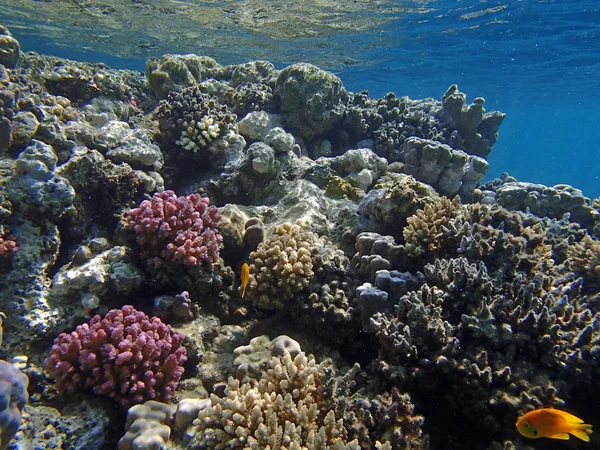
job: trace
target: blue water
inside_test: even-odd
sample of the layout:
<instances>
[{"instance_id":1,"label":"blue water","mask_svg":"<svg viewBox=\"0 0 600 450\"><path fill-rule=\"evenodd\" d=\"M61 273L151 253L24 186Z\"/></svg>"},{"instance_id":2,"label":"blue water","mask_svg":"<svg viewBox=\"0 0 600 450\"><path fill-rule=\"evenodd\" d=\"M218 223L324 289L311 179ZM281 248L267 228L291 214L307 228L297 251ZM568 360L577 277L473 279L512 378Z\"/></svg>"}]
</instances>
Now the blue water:
<instances>
[{"instance_id":1,"label":"blue water","mask_svg":"<svg viewBox=\"0 0 600 450\"><path fill-rule=\"evenodd\" d=\"M456 83L469 99L485 97L487 110L500 110L508 114L500 130L500 137L489 158L488 180L506 171L520 180L552 185L564 182L580 189L589 197L600 196L600 108L600 3L596 0L528 0L504 2L495 1L457 0L432 1L387 2L391 7L369 12L374 16L389 19L388 23L357 33L346 32L287 40L256 36L256 32L240 32L239 48L234 45L236 39L217 45L173 45L169 52L194 52L215 57L222 63L239 63L262 57L271 61L279 67L298 61L313 62L339 75L348 89L355 92L367 89L372 96L381 96L390 91L413 98L433 97L439 99L450 84ZM80 43L74 48L45 36L41 27L20 27L12 30L24 49L82 60L102 61L114 67L141 70L147 57L164 53L150 45L140 47L139 52L122 57L113 56L98 49L88 50ZM148 36L140 38L152 43L152 30L148 29ZM0 19L10 27L11 17L3 18L0 12Z\"/></svg>"}]
</instances>

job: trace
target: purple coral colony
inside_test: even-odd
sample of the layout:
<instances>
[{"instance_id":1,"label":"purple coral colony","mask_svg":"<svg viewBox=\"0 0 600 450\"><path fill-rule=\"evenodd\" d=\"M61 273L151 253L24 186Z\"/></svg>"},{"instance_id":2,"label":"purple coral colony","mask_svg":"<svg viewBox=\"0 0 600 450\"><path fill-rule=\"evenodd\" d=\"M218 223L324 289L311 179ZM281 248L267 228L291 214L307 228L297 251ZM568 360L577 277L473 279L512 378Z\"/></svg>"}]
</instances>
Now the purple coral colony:
<instances>
[{"instance_id":1,"label":"purple coral colony","mask_svg":"<svg viewBox=\"0 0 600 450\"><path fill-rule=\"evenodd\" d=\"M600 383L600 199L590 200L569 185L546 186L516 180L508 175L482 184L504 114L485 111L483 98L470 104L454 84L440 99L414 100L389 94L381 99L347 91L335 75L302 62L278 70L265 60L224 67L208 56L168 55L148 60L145 74L23 52L7 28L0 27L0 295L3 327L0 369L0 447L14 449L489 449L567 448L559 440L537 447L517 432L515 422L520 415L543 406L564 409L593 424L599 422ZM590 447L598 447L598 437L592 434Z\"/></svg>"}]
</instances>

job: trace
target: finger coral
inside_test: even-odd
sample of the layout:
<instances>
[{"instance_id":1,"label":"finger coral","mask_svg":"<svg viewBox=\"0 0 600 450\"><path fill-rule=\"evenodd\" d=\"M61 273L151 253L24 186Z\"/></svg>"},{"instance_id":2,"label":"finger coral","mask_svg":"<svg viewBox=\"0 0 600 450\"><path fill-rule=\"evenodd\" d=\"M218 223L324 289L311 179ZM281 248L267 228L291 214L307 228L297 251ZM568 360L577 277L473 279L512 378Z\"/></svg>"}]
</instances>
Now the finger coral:
<instances>
[{"instance_id":1,"label":"finger coral","mask_svg":"<svg viewBox=\"0 0 600 450\"><path fill-rule=\"evenodd\" d=\"M236 115L230 112L226 106L222 104L214 97L204 92L196 86L169 93L166 100L161 101L158 110L158 117L161 130L164 134L164 138L185 151L196 152L206 147L210 142L227 133L231 128L236 119Z\"/></svg>"},{"instance_id":2,"label":"finger coral","mask_svg":"<svg viewBox=\"0 0 600 450\"><path fill-rule=\"evenodd\" d=\"M182 365L187 360L186 349L182 345L183 335L173 333L170 326L165 324L157 317L150 318L144 313L136 310L129 304L122 308L109 311L103 319L98 314L88 323L80 325L72 333L62 333L55 339L50 355L45 361L48 375L55 380L58 391L63 394L88 391L117 400L125 408L148 400L169 401L184 371Z\"/></svg>"},{"instance_id":3,"label":"finger coral","mask_svg":"<svg viewBox=\"0 0 600 450\"><path fill-rule=\"evenodd\" d=\"M192 450L207 449L303 450L330 449L340 449L356 450L361 449L357 441L348 442L343 420L337 417L324 397L321 371L314 358L302 352L292 358L289 353L271 359L270 367L259 380L243 383L230 377L223 397L212 394L208 405L200 410L197 419L192 423L195 428L191 442L188 448Z\"/></svg>"},{"instance_id":4,"label":"finger coral","mask_svg":"<svg viewBox=\"0 0 600 450\"><path fill-rule=\"evenodd\" d=\"M250 256L253 262L250 266L249 296L257 306L268 309L280 309L298 293L308 286L310 280L314 273L313 257L317 254L318 249L316 245L319 238L312 232L299 226L288 223L274 228L273 236L259 245L256 251L252 252Z\"/></svg>"},{"instance_id":5,"label":"finger coral","mask_svg":"<svg viewBox=\"0 0 600 450\"><path fill-rule=\"evenodd\" d=\"M140 206L129 211L127 222L127 227L135 231L137 240L143 251L149 258L158 256L166 260L187 265L200 265L204 263L212 263L219 258L219 247L223 239L217 228L221 215L215 206L209 206L209 199L196 193L186 196L177 196L171 189L160 193L155 193L151 200L144 200Z\"/></svg>"}]
</instances>

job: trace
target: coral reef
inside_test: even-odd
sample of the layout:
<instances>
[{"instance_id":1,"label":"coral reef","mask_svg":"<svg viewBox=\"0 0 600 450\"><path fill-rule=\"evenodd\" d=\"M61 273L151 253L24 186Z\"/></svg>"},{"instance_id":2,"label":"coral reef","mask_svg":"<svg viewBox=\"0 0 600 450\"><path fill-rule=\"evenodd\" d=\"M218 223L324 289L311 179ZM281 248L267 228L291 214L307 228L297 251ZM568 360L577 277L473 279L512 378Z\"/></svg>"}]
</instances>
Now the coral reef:
<instances>
[{"instance_id":1,"label":"coral reef","mask_svg":"<svg viewBox=\"0 0 600 450\"><path fill-rule=\"evenodd\" d=\"M159 105L157 114L160 127L163 133L163 137L167 142L171 141L183 150L190 152L197 152L207 147L209 143L221 136L227 135L237 117L228 110L227 106L220 103L216 97L202 91L199 87L194 86L183 90L170 93L167 98Z\"/></svg>"},{"instance_id":2,"label":"coral reef","mask_svg":"<svg viewBox=\"0 0 600 450\"><path fill-rule=\"evenodd\" d=\"M22 52L8 30L0 28L0 309L6 330L0 356L15 363L31 380L29 405L11 394L1 445L19 448L101 448L412 449L529 449L514 427L517 415L541 406L565 407L594 424L600 389L593 383L600 373L600 199L592 201L572 186L531 184L506 175L481 185L504 114L485 111L482 97L471 101L453 84L440 99L415 100L389 93L383 99L346 91L338 76L303 62L279 69L265 60L224 66L203 55L169 55L148 59L144 74ZM249 266L249 279L243 299L239 272Z\"/></svg>"},{"instance_id":3,"label":"coral reef","mask_svg":"<svg viewBox=\"0 0 600 450\"><path fill-rule=\"evenodd\" d=\"M170 326L163 324L158 318L150 319L146 314L135 310L132 306L126 305L122 309L109 311L103 319L98 314L87 324L80 325L70 334L62 333L55 340L50 355L46 360L47 374L56 380L56 388L63 394L87 390L99 395L107 396L117 401L124 407L152 399L169 401L184 371L182 366L186 359L186 349L181 345L184 336L171 332Z\"/></svg>"}]
</instances>

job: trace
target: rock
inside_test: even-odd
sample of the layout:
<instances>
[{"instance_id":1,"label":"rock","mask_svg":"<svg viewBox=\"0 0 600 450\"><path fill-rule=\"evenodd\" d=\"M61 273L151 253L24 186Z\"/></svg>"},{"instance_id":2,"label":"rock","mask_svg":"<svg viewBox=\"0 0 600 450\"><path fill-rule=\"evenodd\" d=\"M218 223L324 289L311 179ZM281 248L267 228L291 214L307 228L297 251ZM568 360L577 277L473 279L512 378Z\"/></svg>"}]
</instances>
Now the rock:
<instances>
[{"instance_id":1,"label":"rock","mask_svg":"<svg viewBox=\"0 0 600 450\"><path fill-rule=\"evenodd\" d=\"M218 63L212 58L205 56L199 56L194 54L182 55L165 54L159 58L149 58L146 63L146 75L149 84L159 98L165 98L170 91L177 91L195 84L206 78L205 73L207 69L219 67Z\"/></svg>"},{"instance_id":2,"label":"rock","mask_svg":"<svg viewBox=\"0 0 600 450\"><path fill-rule=\"evenodd\" d=\"M264 111L253 111L248 114L238 122L238 129L241 135L251 140L257 141L263 139L271 129L275 127L278 122L278 116L270 114Z\"/></svg>"},{"instance_id":3,"label":"rock","mask_svg":"<svg viewBox=\"0 0 600 450\"><path fill-rule=\"evenodd\" d=\"M53 277L52 294L57 296L68 297L81 297L85 294L94 294L102 298L111 292L122 296L131 294L137 290L143 281L143 276L130 261L130 250L126 247L118 246L102 252L80 266L63 268Z\"/></svg>"},{"instance_id":4,"label":"rock","mask_svg":"<svg viewBox=\"0 0 600 450\"><path fill-rule=\"evenodd\" d=\"M45 214L49 214L52 220L56 220L68 212L74 212L73 207L75 192L68 179L57 175L53 172L59 159L51 146L36 140L32 140L30 145L19 155L14 165L15 174L9 184L11 200L13 204L17 204L25 216L31 215L36 221L43 220Z\"/></svg>"},{"instance_id":5,"label":"rock","mask_svg":"<svg viewBox=\"0 0 600 450\"><path fill-rule=\"evenodd\" d=\"M116 120L111 120L103 125L94 135L94 142L99 150L104 151L114 148L121 144L122 141L127 134L131 132L131 129L128 123Z\"/></svg>"},{"instance_id":6,"label":"rock","mask_svg":"<svg viewBox=\"0 0 600 450\"><path fill-rule=\"evenodd\" d=\"M0 63L9 69L14 69L18 64L20 56L20 44L12 35L6 27L0 25Z\"/></svg>"},{"instance_id":7,"label":"rock","mask_svg":"<svg viewBox=\"0 0 600 450\"><path fill-rule=\"evenodd\" d=\"M310 139L330 131L340 120L342 116L342 106L348 99L348 95L339 78L331 73L320 69L313 65L305 63L298 63L289 66L280 71L274 87L274 97L281 107L284 122L306 139Z\"/></svg>"},{"instance_id":8,"label":"rock","mask_svg":"<svg viewBox=\"0 0 600 450\"><path fill-rule=\"evenodd\" d=\"M11 139L12 131L12 126L11 121L4 117L0 117L0 152L5 151L9 148L12 142L12 137Z\"/></svg>"},{"instance_id":9,"label":"rock","mask_svg":"<svg viewBox=\"0 0 600 450\"><path fill-rule=\"evenodd\" d=\"M133 168L149 168L155 171L160 170L164 163L163 154L158 146L152 143L144 130L138 128L125 133L120 139L118 146L107 151L106 156L114 162L118 163L123 162L127 163Z\"/></svg>"},{"instance_id":10,"label":"rock","mask_svg":"<svg viewBox=\"0 0 600 450\"><path fill-rule=\"evenodd\" d=\"M237 65L233 71L230 84L234 87L245 83L258 83L262 82L274 75L277 71L272 63L267 61L253 61Z\"/></svg>"},{"instance_id":11,"label":"rock","mask_svg":"<svg viewBox=\"0 0 600 450\"><path fill-rule=\"evenodd\" d=\"M285 132L285 130L279 127L274 127L276 128L271 129L263 139L266 144L274 148L275 152L284 153L291 151L293 149L295 142L293 135Z\"/></svg>"},{"instance_id":12,"label":"rock","mask_svg":"<svg viewBox=\"0 0 600 450\"><path fill-rule=\"evenodd\" d=\"M32 113L28 111L19 111L12 120L12 143L28 145L31 140L35 135L39 126L39 122L36 116Z\"/></svg>"},{"instance_id":13,"label":"rock","mask_svg":"<svg viewBox=\"0 0 600 450\"><path fill-rule=\"evenodd\" d=\"M252 162L252 167L255 172L259 174L266 174L274 172L275 153L272 147L260 142L256 142L248 148L248 156Z\"/></svg>"}]
</instances>

